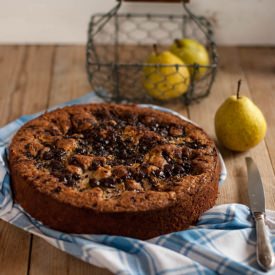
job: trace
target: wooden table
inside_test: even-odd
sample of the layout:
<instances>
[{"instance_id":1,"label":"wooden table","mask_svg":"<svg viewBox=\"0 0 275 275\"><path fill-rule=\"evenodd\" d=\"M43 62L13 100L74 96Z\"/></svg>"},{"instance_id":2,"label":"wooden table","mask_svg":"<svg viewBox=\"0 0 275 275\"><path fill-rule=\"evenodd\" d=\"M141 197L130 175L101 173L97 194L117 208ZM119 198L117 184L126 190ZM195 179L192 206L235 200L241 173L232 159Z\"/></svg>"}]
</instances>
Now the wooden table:
<instances>
[{"instance_id":1,"label":"wooden table","mask_svg":"<svg viewBox=\"0 0 275 275\"><path fill-rule=\"evenodd\" d=\"M248 204L246 174L244 156L252 156L258 164L265 186L267 207L275 210L275 178L274 174L275 162L275 48L240 48L232 47L219 49L220 59L220 65L217 78L210 96L199 104L193 105L187 108L180 105L168 106L187 116L202 126L211 136L215 138L213 121L215 112L219 105L236 90L236 81L241 78L243 82L241 94L249 96L263 111L268 123L268 130L266 138L255 148L246 153L233 153L221 148L221 152L225 160L228 171L228 177L221 189L217 202L218 204L234 202ZM85 69L85 46L0 46L0 127L21 115L35 112L45 109L50 106L79 97L91 89L87 80ZM91 266L54 248L41 239L24 232L0 220L0 275L48 274L52 275L75 274L109 274L108 271Z\"/></svg>"}]
</instances>

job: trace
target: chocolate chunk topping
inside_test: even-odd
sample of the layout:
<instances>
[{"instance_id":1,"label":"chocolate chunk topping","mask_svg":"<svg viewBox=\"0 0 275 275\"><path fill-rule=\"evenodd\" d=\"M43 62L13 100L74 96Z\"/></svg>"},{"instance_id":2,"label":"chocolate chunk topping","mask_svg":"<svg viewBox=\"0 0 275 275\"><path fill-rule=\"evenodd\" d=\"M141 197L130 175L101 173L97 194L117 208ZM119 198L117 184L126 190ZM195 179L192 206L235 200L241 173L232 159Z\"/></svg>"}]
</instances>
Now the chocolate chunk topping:
<instances>
[{"instance_id":1,"label":"chocolate chunk topping","mask_svg":"<svg viewBox=\"0 0 275 275\"><path fill-rule=\"evenodd\" d=\"M43 157L42 155L43 160L50 160L54 158L54 154L53 151L46 151L45 153L44 151Z\"/></svg>"},{"instance_id":2,"label":"chocolate chunk topping","mask_svg":"<svg viewBox=\"0 0 275 275\"><path fill-rule=\"evenodd\" d=\"M53 193L60 193L61 189L61 187L59 186L52 190Z\"/></svg>"},{"instance_id":3,"label":"chocolate chunk topping","mask_svg":"<svg viewBox=\"0 0 275 275\"><path fill-rule=\"evenodd\" d=\"M89 179L89 185L92 187L96 187L100 186L100 181L94 178L90 178L92 179Z\"/></svg>"},{"instance_id":4,"label":"chocolate chunk topping","mask_svg":"<svg viewBox=\"0 0 275 275\"><path fill-rule=\"evenodd\" d=\"M89 168L89 170L95 170L99 167L104 165L104 161L101 159L94 159L92 162L92 163Z\"/></svg>"},{"instance_id":5,"label":"chocolate chunk topping","mask_svg":"<svg viewBox=\"0 0 275 275\"><path fill-rule=\"evenodd\" d=\"M104 178L106 179L101 179L100 182L100 186L102 186L108 188L114 188L116 187L116 183L114 179L112 178Z\"/></svg>"},{"instance_id":6,"label":"chocolate chunk topping","mask_svg":"<svg viewBox=\"0 0 275 275\"><path fill-rule=\"evenodd\" d=\"M77 147L79 148L76 148L75 152L76 154L80 154L85 155L89 153L90 152L86 149L88 148L81 147Z\"/></svg>"},{"instance_id":7,"label":"chocolate chunk topping","mask_svg":"<svg viewBox=\"0 0 275 275\"><path fill-rule=\"evenodd\" d=\"M50 164L50 168L51 167L53 171L59 171L64 170L64 166L63 163L57 160L52 160Z\"/></svg>"},{"instance_id":8,"label":"chocolate chunk topping","mask_svg":"<svg viewBox=\"0 0 275 275\"><path fill-rule=\"evenodd\" d=\"M200 143L198 141L194 141L192 142L186 142L185 145L190 148L195 149L201 149L206 147L207 146Z\"/></svg>"},{"instance_id":9,"label":"chocolate chunk topping","mask_svg":"<svg viewBox=\"0 0 275 275\"><path fill-rule=\"evenodd\" d=\"M201 173L201 169L196 161L201 155L200 151L208 147L199 141L187 136L184 126L171 121L166 122L156 116L145 115L103 108L89 113L88 108L82 113L69 114L70 121L63 136L57 128L60 123L56 118L50 121L55 124L56 129L45 129L43 139L39 139L45 148L39 151L38 157L33 156L31 143L25 144L25 153L27 157L35 159L36 169L47 169L67 187L76 188L82 191L88 188L100 187L104 190L113 190L117 194L121 188L138 191L152 189L158 191L162 183L172 184L181 177L188 175ZM66 149L60 149L62 139L72 139L66 143ZM57 194L61 189L57 188L52 191Z\"/></svg>"}]
</instances>

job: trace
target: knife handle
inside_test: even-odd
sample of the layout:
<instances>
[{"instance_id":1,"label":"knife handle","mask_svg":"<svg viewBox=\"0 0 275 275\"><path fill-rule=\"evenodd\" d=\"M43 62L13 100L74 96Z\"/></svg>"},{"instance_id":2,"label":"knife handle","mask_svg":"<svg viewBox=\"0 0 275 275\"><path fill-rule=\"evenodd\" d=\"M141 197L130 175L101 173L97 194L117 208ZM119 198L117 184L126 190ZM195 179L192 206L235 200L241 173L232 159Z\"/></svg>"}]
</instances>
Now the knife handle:
<instances>
[{"instance_id":1,"label":"knife handle","mask_svg":"<svg viewBox=\"0 0 275 275\"><path fill-rule=\"evenodd\" d=\"M273 249L272 248L269 236L269 232L267 230L265 223L265 217L264 213L257 212L253 214L255 219L256 224L257 244L257 260L260 266L266 271L267 271L273 267L274 261Z\"/></svg>"}]
</instances>

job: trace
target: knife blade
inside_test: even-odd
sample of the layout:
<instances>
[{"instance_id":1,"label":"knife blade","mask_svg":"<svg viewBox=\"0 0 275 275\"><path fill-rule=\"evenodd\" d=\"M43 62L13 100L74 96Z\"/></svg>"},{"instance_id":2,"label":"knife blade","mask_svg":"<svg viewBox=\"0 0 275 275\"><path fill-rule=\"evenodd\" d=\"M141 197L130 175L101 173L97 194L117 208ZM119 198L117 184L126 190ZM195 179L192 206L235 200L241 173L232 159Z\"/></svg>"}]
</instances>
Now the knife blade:
<instances>
[{"instance_id":1,"label":"knife blade","mask_svg":"<svg viewBox=\"0 0 275 275\"><path fill-rule=\"evenodd\" d=\"M257 261L259 265L263 270L267 271L271 269L274 264L274 257L273 250L271 244L268 230L265 223L265 201L264 190L260 174L258 169L255 163L252 158L246 156L246 161L248 177L248 192L250 207L252 213L256 224L256 230L257 242L256 247Z\"/></svg>"}]
</instances>

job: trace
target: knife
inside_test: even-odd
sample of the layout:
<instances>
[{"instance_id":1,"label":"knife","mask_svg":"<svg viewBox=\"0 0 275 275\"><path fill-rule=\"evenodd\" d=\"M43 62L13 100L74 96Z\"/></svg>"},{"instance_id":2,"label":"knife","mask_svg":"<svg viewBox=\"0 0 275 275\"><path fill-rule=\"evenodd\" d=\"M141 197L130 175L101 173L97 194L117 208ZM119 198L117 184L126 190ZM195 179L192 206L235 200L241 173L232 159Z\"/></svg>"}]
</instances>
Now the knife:
<instances>
[{"instance_id":1,"label":"knife","mask_svg":"<svg viewBox=\"0 0 275 275\"><path fill-rule=\"evenodd\" d=\"M274 264L274 256L273 251L270 240L269 235L265 222L265 199L263 186L258 168L252 158L246 156L246 161L248 176L248 192L250 204L250 208L256 224L256 230L257 242L256 247L257 261L259 265L263 270L267 271L271 269Z\"/></svg>"}]
</instances>

